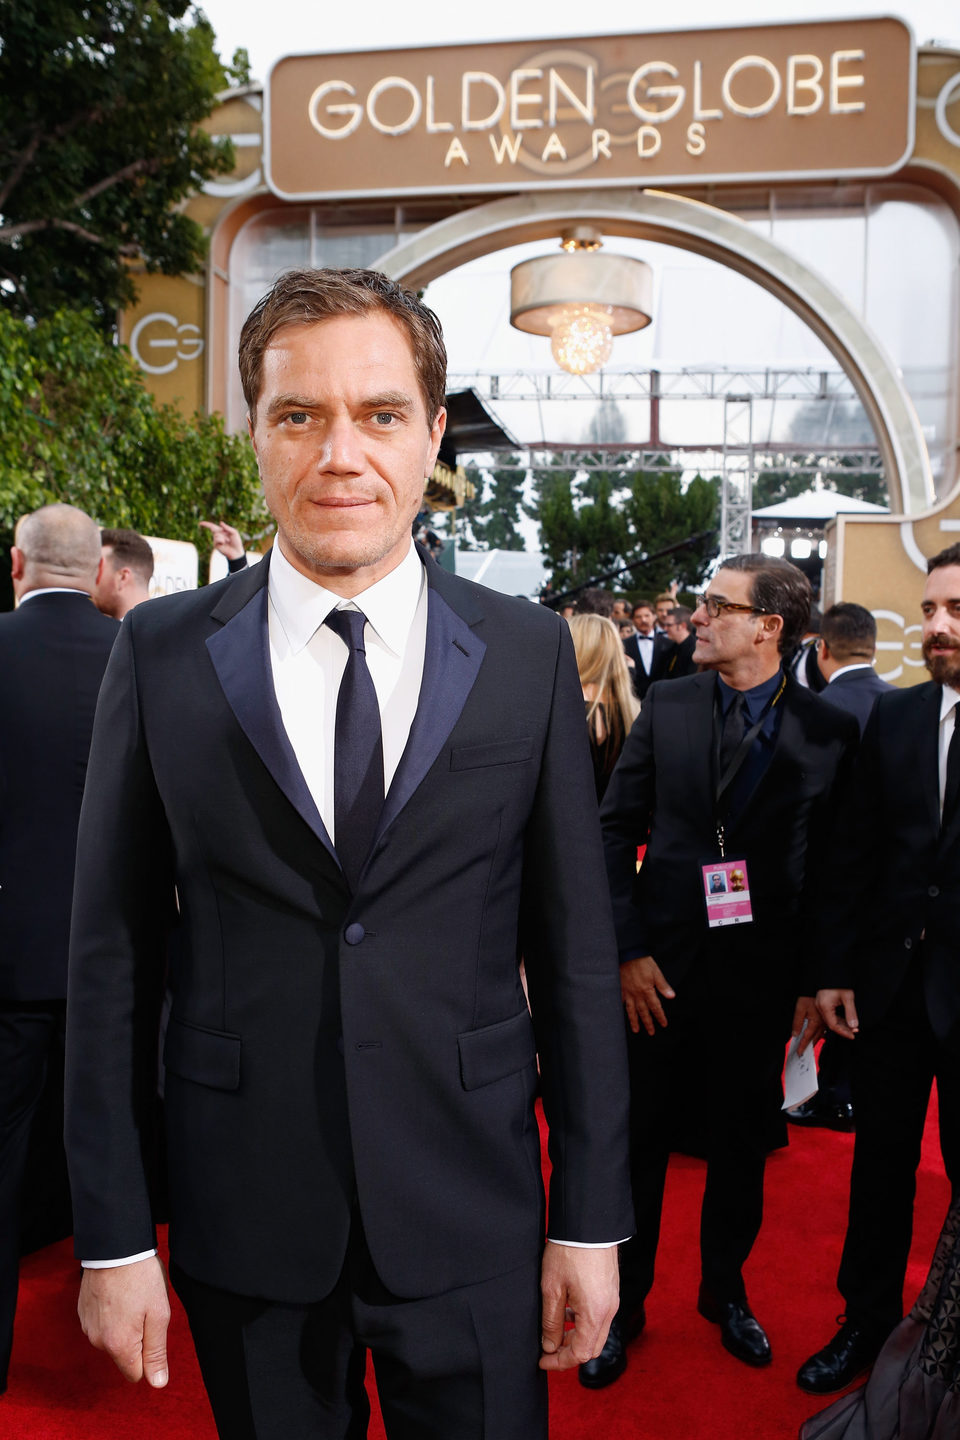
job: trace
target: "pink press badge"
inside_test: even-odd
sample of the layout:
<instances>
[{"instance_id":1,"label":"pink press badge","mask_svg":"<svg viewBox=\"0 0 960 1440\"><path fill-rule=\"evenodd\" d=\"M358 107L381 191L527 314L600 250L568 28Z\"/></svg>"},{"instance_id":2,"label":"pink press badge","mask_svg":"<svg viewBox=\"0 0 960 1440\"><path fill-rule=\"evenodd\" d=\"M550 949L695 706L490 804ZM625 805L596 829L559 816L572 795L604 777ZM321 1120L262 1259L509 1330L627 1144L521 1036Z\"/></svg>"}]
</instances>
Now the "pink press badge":
<instances>
[{"instance_id":1,"label":"pink press badge","mask_svg":"<svg viewBox=\"0 0 960 1440\"><path fill-rule=\"evenodd\" d=\"M720 859L701 865L702 880L709 928L750 923L753 919L746 860L734 860Z\"/></svg>"}]
</instances>

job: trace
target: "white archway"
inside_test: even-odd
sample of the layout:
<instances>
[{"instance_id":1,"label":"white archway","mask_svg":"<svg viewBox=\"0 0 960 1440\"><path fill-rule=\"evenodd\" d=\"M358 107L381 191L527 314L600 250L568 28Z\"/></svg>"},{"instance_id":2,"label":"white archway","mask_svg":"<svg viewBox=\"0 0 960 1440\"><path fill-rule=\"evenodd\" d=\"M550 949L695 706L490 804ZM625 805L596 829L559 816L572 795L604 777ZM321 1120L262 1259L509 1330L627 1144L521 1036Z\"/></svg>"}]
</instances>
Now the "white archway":
<instances>
[{"instance_id":1,"label":"white archway","mask_svg":"<svg viewBox=\"0 0 960 1440\"><path fill-rule=\"evenodd\" d=\"M382 256L375 267L417 289L446 272L474 258L511 245L556 237L572 222L594 224L606 235L627 235L667 243L699 253L735 269L777 296L815 331L848 375L876 432L890 494L891 511L913 516L929 509L935 498L929 457L916 412L896 370L880 344L839 293L817 273L777 245L725 211L685 198L654 190L538 191L483 204L430 226Z\"/></svg>"}]
</instances>

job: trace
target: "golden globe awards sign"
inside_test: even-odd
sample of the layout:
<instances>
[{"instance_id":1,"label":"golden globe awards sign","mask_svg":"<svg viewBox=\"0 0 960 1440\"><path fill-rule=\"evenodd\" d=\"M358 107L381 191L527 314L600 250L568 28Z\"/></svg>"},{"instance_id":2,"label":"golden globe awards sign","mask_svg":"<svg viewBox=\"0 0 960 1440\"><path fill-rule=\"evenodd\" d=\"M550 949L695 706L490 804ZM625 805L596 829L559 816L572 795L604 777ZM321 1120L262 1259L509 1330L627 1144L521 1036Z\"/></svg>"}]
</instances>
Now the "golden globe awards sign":
<instances>
[{"instance_id":1,"label":"golden globe awards sign","mask_svg":"<svg viewBox=\"0 0 960 1440\"><path fill-rule=\"evenodd\" d=\"M267 183L278 196L291 200L603 185L638 185L879 175L897 170L912 153L915 57L912 33L899 19L881 18L702 31L286 57L273 66L266 92Z\"/></svg>"}]
</instances>

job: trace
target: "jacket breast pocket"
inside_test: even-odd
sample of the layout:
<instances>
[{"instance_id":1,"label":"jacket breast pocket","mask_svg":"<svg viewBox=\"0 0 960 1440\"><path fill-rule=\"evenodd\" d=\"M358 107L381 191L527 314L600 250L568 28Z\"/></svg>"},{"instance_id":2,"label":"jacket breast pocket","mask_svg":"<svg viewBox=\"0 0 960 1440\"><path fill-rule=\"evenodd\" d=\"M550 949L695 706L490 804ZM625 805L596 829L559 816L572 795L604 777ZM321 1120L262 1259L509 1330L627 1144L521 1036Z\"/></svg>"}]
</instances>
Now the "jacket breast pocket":
<instances>
[{"instance_id":1,"label":"jacket breast pocket","mask_svg":"<svg viewBox=\"0 0 960 1440\"><path fill-rule=\"evenodd\" d=\"M523 737L515 740L488 743L483 745L454 748L451 753L450 767L452 771L525 762L531 759L533 752L533 737Z\"/></svg>"},{"instance_id":2,"label":"jacket breast pocket","mask_svg":"<svg viewBox=\"0 0 960 1440\"><path fill-rule=\"evenodd\" d=\"M458 1037L461 1077L464 1089L471 1090L490 1084L523 1070L536 1059L536 1046L532 1022L528 1011L525 1009L509 1019L478 1029L462 1033Z\"/></svg>"},{"instance_id":3,"label":"jacket breast pocket","mask_svg":"<svg viewBox=\"0 0 960 1440\"><path fill-rule=\"evenodd\" d=\"M167 1070L183 1078L216 1089L234 1091L240 1086L240 1070L241 1036L196 1026L171 1017L168 1026L162 1059Z\"/></svg>"}]
</instances>

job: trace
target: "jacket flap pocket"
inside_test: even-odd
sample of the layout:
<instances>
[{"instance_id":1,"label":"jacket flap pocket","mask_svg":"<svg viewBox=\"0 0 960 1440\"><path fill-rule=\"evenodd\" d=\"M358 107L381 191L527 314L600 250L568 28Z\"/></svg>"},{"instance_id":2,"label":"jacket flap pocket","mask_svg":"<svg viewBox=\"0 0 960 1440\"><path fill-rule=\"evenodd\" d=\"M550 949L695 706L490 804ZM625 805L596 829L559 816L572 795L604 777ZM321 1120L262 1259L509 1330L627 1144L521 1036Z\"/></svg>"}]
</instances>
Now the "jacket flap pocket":
<instances>
[{"instance_id":1,"label":"jacket flap pocket","mask_svg":"<svg viewBox=\"0 0 960 1440\"><path fill-rule=\"evenodd\" d=\"M451 770L455 771L471 768L524 762L531 758L533 751L533 737L523 737L515 740L495 742L477 746L461 747L451 750Z\"/></svg>"},{"instance_id":2,"label":"jacket flap pocket","mask_svg":"<svg viewBox=\"0 0 960 1440\"><path fill-rule=\"evenodd\" d=\"M163 1055L164 1064L167 1069L184 1078L216 1089L238 1090L240 1082L240 1064L241 1038L237 1035L194 1026L171 1017L168 1025Z\"/></svg>"},{"instance_id":3,"label":"jacket flap pocket","mask_svg":"<svg viewBox=\"0 0 960 1440\"><path fill-rule=\"evenodd\" d=\"M462 1082L465 1089L470 1090L492 1083L523 1069L535 1060L536 1046L532 1022L528 1012L524 1010L511 1018L480 1029L462 1033L458 1038Z\"/></svg>"}]
</instances>

